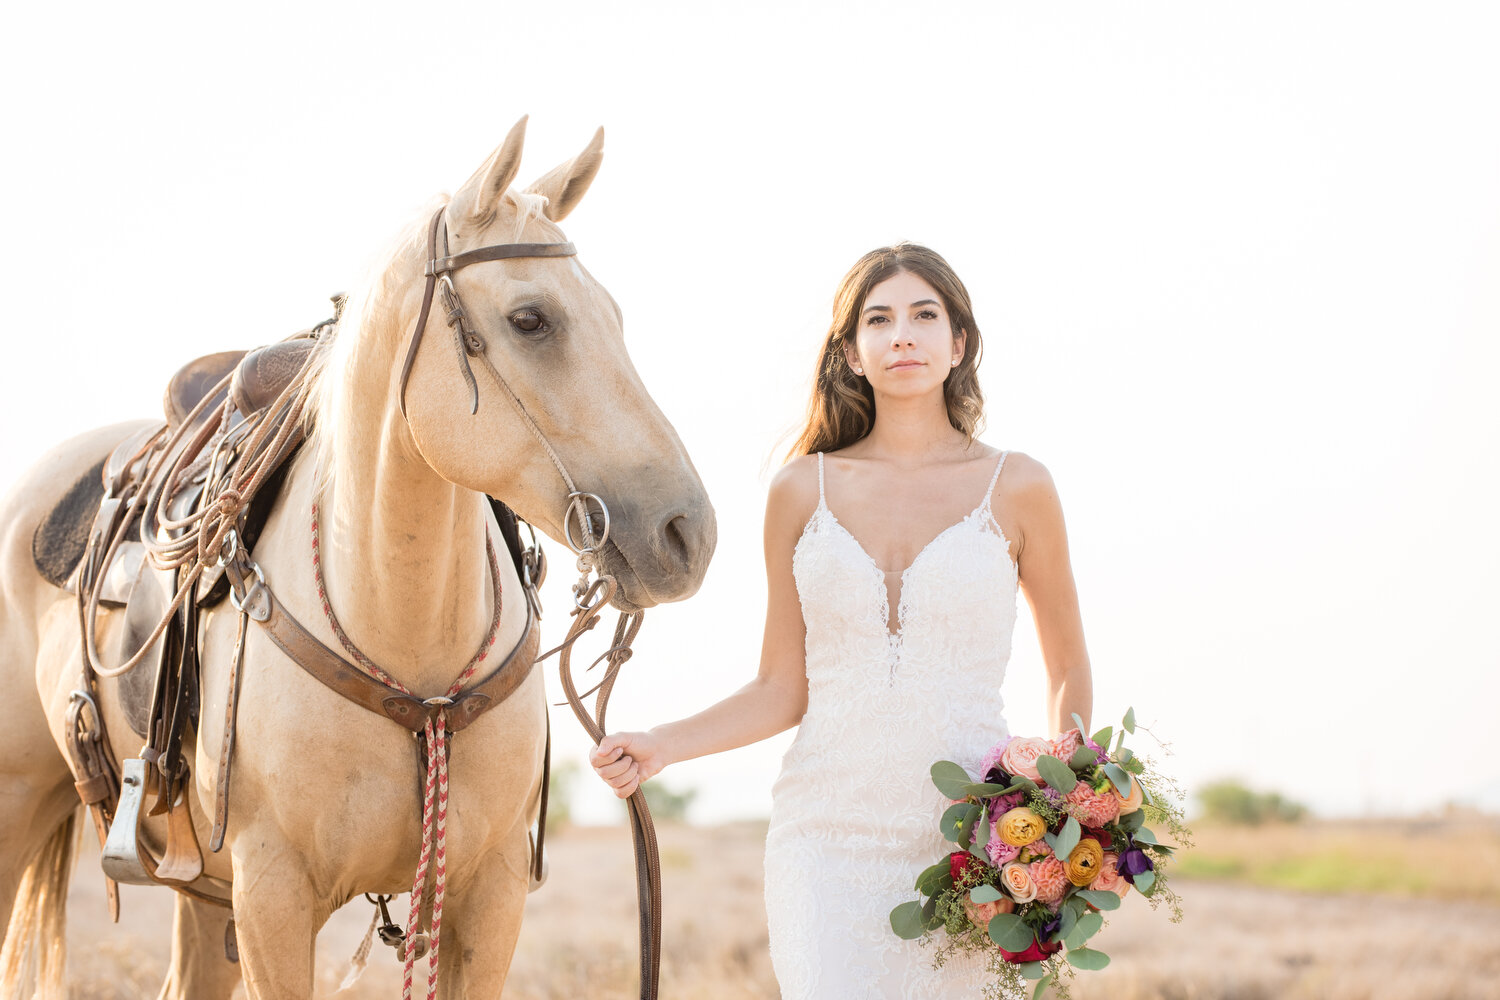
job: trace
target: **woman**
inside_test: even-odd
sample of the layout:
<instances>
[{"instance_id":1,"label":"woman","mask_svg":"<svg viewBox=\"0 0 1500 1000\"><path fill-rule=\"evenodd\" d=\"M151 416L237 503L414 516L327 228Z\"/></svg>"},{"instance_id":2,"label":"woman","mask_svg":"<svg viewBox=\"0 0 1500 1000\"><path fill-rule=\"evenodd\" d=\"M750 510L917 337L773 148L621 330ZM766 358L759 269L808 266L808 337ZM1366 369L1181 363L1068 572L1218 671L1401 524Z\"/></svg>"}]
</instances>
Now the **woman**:
<instances>
[{"instance_id":1,"label":"woman","mask_svg":"<svg viewBox=\"0 0 1500 1000\"><path fill-rule=\"evenodd\" d=\"M746 745L801 724L775 785L766 849L765 890L773 966L785 1000L976 995L984 964L978 957L956 958L937 971L920 945L895 937L888 920L892 907L913 898L916 874L949 850L936 828L947 803L927 774L936 759L955 760L976 775L982 755L1007 733L999 689L1009 656L1019 585L1033 610L1049 680L1048 717L1054 734L1091 715L1091 678L1059 501L1046 467L1023 453L998 452L974 439L983 404L975 373L982 347L967 291L942 257L924 247L904 243L867 253L842 280L820 362L807 425L770 488L765 523L768 605L759 675L738 692L695 715L642 732L611 733L590 756L594 767L622 798L671 763Z\"/></svg>"}]
</instances>

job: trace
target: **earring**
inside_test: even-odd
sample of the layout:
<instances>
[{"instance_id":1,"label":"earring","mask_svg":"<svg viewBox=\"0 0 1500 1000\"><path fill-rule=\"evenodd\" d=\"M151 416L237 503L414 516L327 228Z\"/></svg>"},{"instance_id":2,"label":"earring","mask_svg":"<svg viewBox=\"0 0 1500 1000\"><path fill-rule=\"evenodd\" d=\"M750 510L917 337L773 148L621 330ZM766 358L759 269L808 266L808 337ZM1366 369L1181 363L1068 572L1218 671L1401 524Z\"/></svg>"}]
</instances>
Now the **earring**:
<instances>
[{"instance_id":1,"label":"earring","mask_svg":"<svg viewBox=\"0 0 1500 1000\"><path fill-rule=\"evenodd\" d=\"M952 364L955 367L959 365L961 359L953 359Z\"/></svg>"}]
</instances>

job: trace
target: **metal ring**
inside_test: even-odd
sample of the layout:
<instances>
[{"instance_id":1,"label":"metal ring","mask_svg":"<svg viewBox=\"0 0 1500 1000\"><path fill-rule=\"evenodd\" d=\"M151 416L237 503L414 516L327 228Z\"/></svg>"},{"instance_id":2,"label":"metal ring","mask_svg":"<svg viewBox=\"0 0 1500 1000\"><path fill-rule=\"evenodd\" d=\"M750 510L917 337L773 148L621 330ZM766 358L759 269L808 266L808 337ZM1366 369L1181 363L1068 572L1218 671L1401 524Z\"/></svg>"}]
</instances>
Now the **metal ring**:
<instances>
[{"instance_id":1,"label":"metal ring","mask_svg":"<svg viewBox=\"0 0 1500 1000\"><path fill-rule=\"evenodd\" d=\"M569 503L565 512L564 523L565 539L574 553L596 552L600 551L609 537L611 526L610 512L604 501L597 494L581 491L576 491L569 494ZM603 530L593 545L584 545L573 538L574 511L578 509L580 525L586 521L592 529L591 515L586 502L590 499L597 503L604 519Z\"/></svg>"},{"instance_id":2,"label":"metal ring","mask_svg":"<svg viewBox=\"0 0 1500 1000\"><path fill-rule=\"evenodd\" d=\"M262 571L257 563L251 562L250 567L254 573L256 580L252 588L248 588L243 596L238 595L235 588L231 585L229 596L230 602L236 611L244 611L243 604L256 589L263 589L267 583Z\"/></svg>"}]
</instances>

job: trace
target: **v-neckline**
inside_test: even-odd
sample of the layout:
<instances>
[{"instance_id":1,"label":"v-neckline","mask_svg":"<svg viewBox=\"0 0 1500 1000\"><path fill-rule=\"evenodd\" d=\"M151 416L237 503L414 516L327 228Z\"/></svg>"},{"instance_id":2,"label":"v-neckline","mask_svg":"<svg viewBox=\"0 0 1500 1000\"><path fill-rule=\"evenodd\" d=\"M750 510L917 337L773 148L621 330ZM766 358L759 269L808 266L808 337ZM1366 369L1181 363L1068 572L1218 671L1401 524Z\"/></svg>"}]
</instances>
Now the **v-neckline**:
<instances>
[{"instance_id":1,"label":"v-neckline","mask_svg":"<svg viewBox=\"0 0 1500 1000\"><path fill-rule=\"evenodd\" d=\"M894 612L897 626L894 632L890 628L892 610L890 589L886 583L887 571L883 570L855 535L845 526L824 502L821 507L831 521L851 542L877 576L882 598L882 614L879 621L890 643L903 639L906 621L903 612L907 576L938 541L954 530L969 522L984 507L982 503L959 520L937 533L899 574L899 584Z\"/></svg>"}]
</instances>

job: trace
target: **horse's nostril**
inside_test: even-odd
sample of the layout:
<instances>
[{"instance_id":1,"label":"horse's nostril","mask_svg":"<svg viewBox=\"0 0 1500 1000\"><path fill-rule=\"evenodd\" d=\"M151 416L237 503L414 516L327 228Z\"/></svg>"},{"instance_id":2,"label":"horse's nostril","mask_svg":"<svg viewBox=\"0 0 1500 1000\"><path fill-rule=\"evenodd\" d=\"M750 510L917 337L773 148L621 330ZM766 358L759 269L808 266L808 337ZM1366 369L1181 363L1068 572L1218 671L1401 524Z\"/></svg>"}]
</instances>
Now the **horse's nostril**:
<instances>
[{"instance_id":1,"label":"horse's nostril","mask_svg":"<svg viewBox=\"0 0 1500 1000\"><path fill-rule=\"evenodd\" d=\"M667 551L672 560L679 565L687 565L690 559L690 547L683 530L688 526L687 518L683 515L676 515L668 520L663 530L663 537Z\"/></svg>"}]
</instances>

